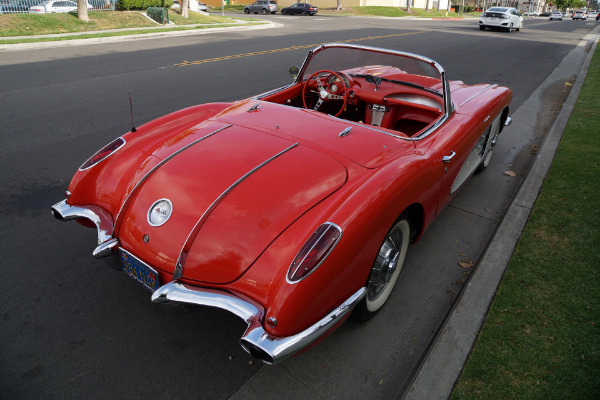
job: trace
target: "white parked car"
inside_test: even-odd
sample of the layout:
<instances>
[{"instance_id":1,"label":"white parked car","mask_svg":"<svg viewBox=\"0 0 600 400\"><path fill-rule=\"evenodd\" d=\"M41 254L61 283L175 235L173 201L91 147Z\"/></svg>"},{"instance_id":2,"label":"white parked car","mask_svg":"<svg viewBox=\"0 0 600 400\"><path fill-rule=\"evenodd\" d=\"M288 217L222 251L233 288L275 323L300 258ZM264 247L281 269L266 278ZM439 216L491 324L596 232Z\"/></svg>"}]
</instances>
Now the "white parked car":
<instances>
[{"instance_id":1,"label":"white parked car","mask_svg":"<svg viewBox=\"0 0 600 400\"><path fill-rule=\"evenodd\" d=\"M523 26L523 19L522 17L515 8L505 7L491 7L480 16L479 25L480 30L485 30L485 28L498 28L503 29L509 32L513 30L519 31Z\"/></svg>"},{"instance_id":2,"label":"white parked car","mask_svg":"<svg viewBox=\"0 0 600 400\"><path fill-rule=\"evenodd\" d=\"M60 13L77 12L77 3L73 1L67 0L48 0L40 3L29 8L29 13ZM93 7L88 1L87 6L88 9L92 9Z\"/></svg>"},{"instance_id":3,"label":"white parked car","mask_svg":"<svg viewBox=\"0 0 600 400\"><path fill-rule=\"evenodd\" d=\"M563 17L563 13L558 11L555 11L550 15L549 20L558 20L562 21Z\"/></svg>"},{"instance_id":4,"label":"white parked car","mask_svg":"<svg viewBox=\"0 0 600 400\"><path fill-rule=\"evenodd\" d=\"M591 19L596 19L598 15L598 11L596 10L591 10L587 12L587 17Z\"/></svg>"},{"instance_id":5,"label":"white parked car","mask_svg":"<svg viewBox=\"0 0 600 400\"><path fill-rule=\"evenodd\" d=\"M581 10L578 10L573 12L572 20L580 19L582 20L586 20L587 18L587 14L586 12Z\"/></svg>"}]
</instances>

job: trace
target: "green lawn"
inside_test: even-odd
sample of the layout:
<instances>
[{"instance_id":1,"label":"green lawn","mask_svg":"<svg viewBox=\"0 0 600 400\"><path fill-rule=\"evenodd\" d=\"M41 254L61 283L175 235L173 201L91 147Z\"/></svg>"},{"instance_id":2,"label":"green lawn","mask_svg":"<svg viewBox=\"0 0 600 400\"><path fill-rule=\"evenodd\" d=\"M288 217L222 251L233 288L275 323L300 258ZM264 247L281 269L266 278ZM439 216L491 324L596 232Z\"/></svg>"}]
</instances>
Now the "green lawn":
<instances>
[{"instance_id":1,"label":"green lawn","mask_svg":"<svg viewBox=\"0 0 600 400\"><path fill-rule=\"evenodd\" d=\"M600 161L600 96L600 52L595 53L579 98L543 187L487 316L477 342L451 398L460 399L600 399L600 393Z\"/></svg>"},{"instance_id":2,"label":"green lawn","mask_svg":"<svg viewBox=\"0 0 600 400\"><path fill-rule=\"evenodd\" d=\"M90 21L85 22L78 19L76 13L32 14L6 14L0 15L0 37L23 36L69 33L97 31L113 29L159 27L161 26L149 20L138 12L109 11L88 12ZM196 24L214 24L233 23L233 20L216 15L206 16L190 11L187 19L183 18L178 11L169 10L169 20L177 25Z\"/></svg>"}]
</instances>

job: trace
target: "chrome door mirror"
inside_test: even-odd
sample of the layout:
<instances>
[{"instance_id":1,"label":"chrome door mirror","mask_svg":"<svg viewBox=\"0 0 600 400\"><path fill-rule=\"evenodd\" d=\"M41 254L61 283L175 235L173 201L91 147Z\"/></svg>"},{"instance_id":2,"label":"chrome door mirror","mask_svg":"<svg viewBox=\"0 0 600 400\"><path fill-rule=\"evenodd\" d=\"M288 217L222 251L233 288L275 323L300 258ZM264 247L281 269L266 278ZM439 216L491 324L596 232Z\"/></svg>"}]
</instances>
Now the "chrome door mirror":
<instances>
[{"instance_id":1,"label":"chrome door mirror","mask_svg":"<svg viewBox=\"0 0 600 400\"><path fill-rule=\"evenodd\" d=\"M295 66L293 66L289 68L289 74L292 79L295 80L297 79L299 72L299 67Z\"/></svg>"}]
</instances>

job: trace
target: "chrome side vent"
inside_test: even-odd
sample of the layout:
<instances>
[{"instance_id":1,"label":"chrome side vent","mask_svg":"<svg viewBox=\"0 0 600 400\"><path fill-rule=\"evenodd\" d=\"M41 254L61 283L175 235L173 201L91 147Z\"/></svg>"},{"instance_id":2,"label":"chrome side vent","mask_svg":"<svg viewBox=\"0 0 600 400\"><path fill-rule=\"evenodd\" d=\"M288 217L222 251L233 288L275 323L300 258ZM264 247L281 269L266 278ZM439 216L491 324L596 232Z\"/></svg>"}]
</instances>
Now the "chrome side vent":
<instances>
[{"instance_id":1,"label":"chrome side vent","mask_svg":"<svg viewBox=\"0 0 600 400\"><path fill-rule=\"evenodd\" d=\"M338 136L341 138L347 136L351 133L352 129L351 127L348 127L342 131Z\"/></svg>"},{"instance_id":2,"label":"chrome side vent","mask_svg":"<svg viewBox=\"0 0 600 400\"><path fill-rule=\"evenodd\" d=\"M255 112L259 110L260 110L260 104L258 103L249 108L247 112Z\"/></svg>"}]
</instances>

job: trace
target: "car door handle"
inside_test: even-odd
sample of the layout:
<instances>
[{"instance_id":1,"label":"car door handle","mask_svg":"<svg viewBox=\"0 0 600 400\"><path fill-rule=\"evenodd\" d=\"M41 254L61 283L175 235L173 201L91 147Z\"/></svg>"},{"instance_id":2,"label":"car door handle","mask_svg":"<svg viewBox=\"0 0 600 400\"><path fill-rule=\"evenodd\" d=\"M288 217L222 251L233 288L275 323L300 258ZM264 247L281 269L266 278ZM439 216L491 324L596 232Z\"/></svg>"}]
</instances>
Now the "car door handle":
<instances>
[{"instance_id":1,"label":"car door handle","mask_svg":"<svg viewBox=\"0 0 600 400\"><path fill-rule=\"evenodd\" d=\"M456 154L454 151L451 151L450 155L444 156L442 160L444 164L446 164L450 162L451 160Z\"/></svg>"}]
</instances>

